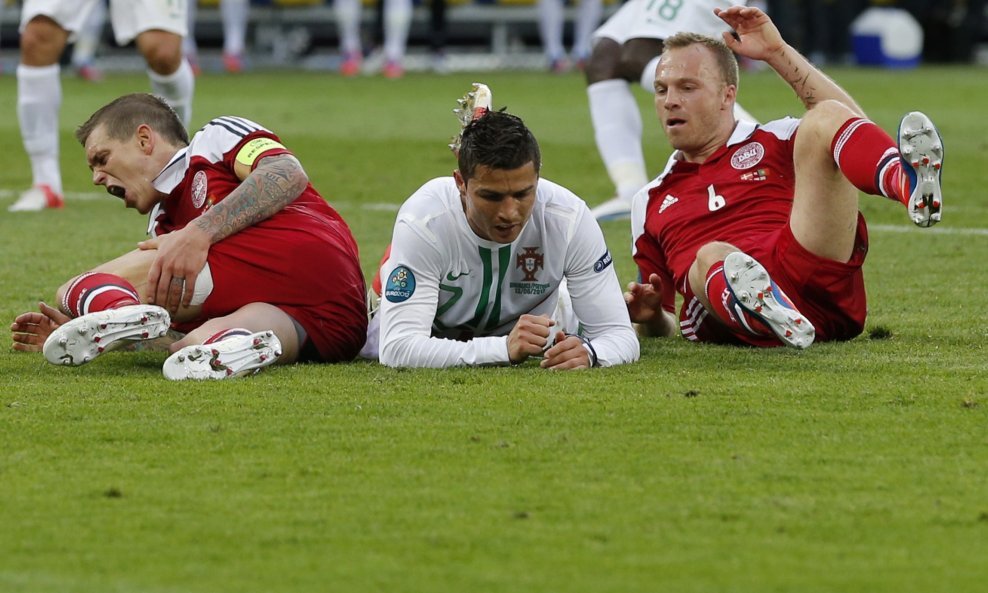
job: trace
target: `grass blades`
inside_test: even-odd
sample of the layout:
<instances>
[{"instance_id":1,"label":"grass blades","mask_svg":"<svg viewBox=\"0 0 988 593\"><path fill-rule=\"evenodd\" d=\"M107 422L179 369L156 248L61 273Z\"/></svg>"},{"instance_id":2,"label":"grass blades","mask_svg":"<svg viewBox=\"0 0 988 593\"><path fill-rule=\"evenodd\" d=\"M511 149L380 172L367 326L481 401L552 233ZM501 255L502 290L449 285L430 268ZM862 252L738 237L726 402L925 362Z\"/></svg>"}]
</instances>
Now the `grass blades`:
<instances>
[{"instance_id":1,"label":"grass blades","mask_svg":"<svg viewBox=\"0 0 988 593\"><path fill-rule=\"evenodd\" d=\"M865 335L845 344L818 344L804 352L699 346L680 340L643 340L642 360L635 365L576 373L545 373L533 362L514 368L397 371L368 363L277 367L250 379L203 384L167 382L159 375L164 353L111 353L79 369L53 367L39 356L0 350L0 591L32 592L521 591L975 592L984 589L988 551L988 328L984 292L988 282L988 204L984 198L988 125L982 113L988 82L981 69L940 67L901 72L845 69L828 70L884 129L894 131L901 113L921 108L935 120L946 142L944 222L929 230L914 228L901 207L881 198L861 197L872 243L865 269L871 311ZM496 103L523 117L542 143L545 177L564 184L595 205L610 197L611 187L596 152L581 78L520 73L344 79L321 73L254 73L243 76L204 75L197 80L194 122L234 113L271 127L300 158L315 186L352 223L368 278L388 241L397 205L429 178L449 174L455 164L446 144L455 131L454 102L476 79L492 86ZM70 134L92 111L120 94L148 88L144 76L118 75L97 86L65 77L61 156L68 200L65 210L11 215L5 209L30 182L30 169L18 142L13 76L0 77L0 131L8 146L0 176L0 318L9 320L47 298L69 277L136 246L147 222L91 186L81 149ZM794 96L774 74L744 73L740 98L747 109L762 120L801 112ZM639 91L650 171L657 172L669 154L646 96ZM622 283L634 279L626 221L604 225Z\"/></svg>"}]
</instances>

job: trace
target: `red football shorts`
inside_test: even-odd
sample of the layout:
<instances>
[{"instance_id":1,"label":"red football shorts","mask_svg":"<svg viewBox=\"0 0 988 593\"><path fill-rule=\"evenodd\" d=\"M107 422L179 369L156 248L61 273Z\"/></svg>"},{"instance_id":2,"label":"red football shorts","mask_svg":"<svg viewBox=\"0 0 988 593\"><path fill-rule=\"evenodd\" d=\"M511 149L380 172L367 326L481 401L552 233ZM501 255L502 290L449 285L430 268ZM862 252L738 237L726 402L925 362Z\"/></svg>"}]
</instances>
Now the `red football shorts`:
<instances>
[{"instance_id":1,"label":"red football shorts","mask_svg":"<svg viewBox=\"0 0 988 593\"><path fill-rule=\"evenodd\" d=\"M848 262L838 262L812 254L796 241L788 224L770 233L731 243L761 263L779 287L784 291L794 304L813 324L816 330L816 342L853 339L863 331L867 312L866 296L862 268L868 249L867 227L863 216L859 213L852 256ZM710 315L706 315L693 334L698 341L721 343L741 343L759 346L779 346L779 341L773 336L762 337L730 331ZM684 303L680 312L680 319L684 328L693 326L702 315L688 282L684 282Z\"/></svg>"},{"instance_id":2,"label":"red football shorts","mask_svg":"<svg viewBox=\"0 0 988 593\"><path fill-rule=\"evenodd\" d=\"M249 303L262 302L278 307L300 324L307 334L307 340L302 345L300 358L334 362L352 360L358 353L366 338L367 317L365 300L366 290L359 264L356 245L348 229L342 221L306 228L290 228L279 225L274 235L270 219L240 231L212 246L208 257L214 288L203 304L202 317L211 318L227 315Z\"/></svg>"}]
</instances>

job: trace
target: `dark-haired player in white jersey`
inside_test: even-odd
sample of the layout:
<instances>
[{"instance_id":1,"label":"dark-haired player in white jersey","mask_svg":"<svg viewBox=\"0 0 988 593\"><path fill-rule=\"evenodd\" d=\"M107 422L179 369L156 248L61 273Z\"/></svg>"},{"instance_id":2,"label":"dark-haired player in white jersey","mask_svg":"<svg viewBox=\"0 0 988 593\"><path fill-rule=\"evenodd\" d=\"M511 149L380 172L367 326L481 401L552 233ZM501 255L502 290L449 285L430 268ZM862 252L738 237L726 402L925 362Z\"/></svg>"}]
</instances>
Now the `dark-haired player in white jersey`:
<instances>
[{"instance_id":1,"label":"dark-haired player in white jersey","mask_svg":"<svg viewBox=\"0 0 988 593\"><path fill-rule=\"evenodd\" d=\"M602 232L585 203L568 190L539 176L541 157L537 141L519 117L491 110L489 90L478 84L475 100L463 112L465 128L453 147L459 163L452 176L432 179L406 200L397 217L389 256L381 268L381 308L373 323L368 344L376 343L373 324L380 323L380 362L393 367L440 367L521 363L531 356L542 356L542 368L571 369L616 365L636 361L640 348L622 300L621 291Z\"/></svg>"},{"instance_id":2,"label":"dark-haired player in white jersey","mask_svg":"<svg viewBox=\"0 0 988 593\"><path fill-rule=\"evenodd\" d=\"M739 35L724 34L723 41L688 32L668 38L656 72L655 107L674 152L664 172L635 196L632 217L634 254L643 283L633 283L626 295L632 318L652 334L672 335L678 331L691 340L764 346L787 345L804 348L816 341L851 339L862 332L867 311L862 266L868 247L867 226L858 209L859 191L903 203L912 222L924 228L940 221L942 205L940 183L943 149L939 133L926 115L913 111L901 120L897 142L867 118L852 98L784 41L773 23L760 9L735 7L714 12ZM735 54L767 62L792 88L808 110L801 119L786 118L761 125L735 121L732 110L737 91L738 71ZM676 291L684 297L678 327L673 312Z\"/></svg>"},{"instance_id":3,"label":"dark-haired player in white jersey","mask_svg":"<svg viewBox=\"0 0 988 593\"><path fill-rule=\"evenodd\" d=\"M150 94L127 95L98 110L76 133L84 147L95 183L143 214L150 214L150 238L137 249L69 281L57 291L63 317L48 309L18 317L13 328L16 349L37 351L42 343L46 359L56 364L80 365L122 342L158 337L175 321L175 329L189 332L174 345L163 370L168 379L223 378L249 372L275 362L306 360L336 362L354 358L366 335L365 291L354 240L345 222L312 187L299 162L272 132L249 120L232 116L213 119L189 141L181 122L166 103Z\"/></svg>"}]
</instances>

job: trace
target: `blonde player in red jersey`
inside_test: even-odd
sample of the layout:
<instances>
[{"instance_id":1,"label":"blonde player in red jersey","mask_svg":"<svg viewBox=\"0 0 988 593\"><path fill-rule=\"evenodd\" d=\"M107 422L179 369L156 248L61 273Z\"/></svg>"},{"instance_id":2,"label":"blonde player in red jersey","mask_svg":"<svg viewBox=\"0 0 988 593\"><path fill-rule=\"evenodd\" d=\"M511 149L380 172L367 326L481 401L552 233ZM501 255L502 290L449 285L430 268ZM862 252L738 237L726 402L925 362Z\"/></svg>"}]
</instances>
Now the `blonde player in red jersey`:
<instances>
[{"instance_id":1,"label":"blonde player in red jersey","mask_svg":"<svg viewBox=\"0 0 988 593\"><path fill-rule=\"evenodd\" d=\"M760 9L736 7L714 12L739 35L724 34L723 41L687 32L668 38L656 72L655 105L663 128L675 150L664 172L635 196L632 217L634 256L643 282L630 284L626 299L632 319L652 335L673 335L678 331L691 340L764 346L785 345L804 348L816 341L851 339L863 330L867 307L861 267L868 249L867 225L858 209L858 191L902 202L914 223L924 228L940 221L942 206L940 178L944 146L930 119L919 111L907 114L900 123L898 143L868 119L852 98L784 41L772 22ZM768 63L792 88L808 110L801 119L786 118L761 125L735 121L732 110L738 87L736 54ZM678 326L673 312L676 291L684 296Z\"/></svg>"},{"instance_id":2,"label":"blonde player in red jersey","mask_svg":"<svg viewBox=\"0 0 988 593\"><path fill-rule=\"evenodd\" d=\"M271 131L240 117L216 117L190 140L178 118L166 103L151 95L137 94L123 96L99 110L76 133L86 152L94 183L150 218L150 238L137 249L67 282L57 291L62 316L47 308L17 317L13 326L15 349L42 351L55 364L80 365L119 344L161 336L175 320L175 328L189 333L173 345L163 373L170 379L222 378L244 374L272 363L305 360L334 362L352 359L362 346L366 332L365 288L354 240L346 223L313 188L298 161Z\"/></svg>"}]
</instances>

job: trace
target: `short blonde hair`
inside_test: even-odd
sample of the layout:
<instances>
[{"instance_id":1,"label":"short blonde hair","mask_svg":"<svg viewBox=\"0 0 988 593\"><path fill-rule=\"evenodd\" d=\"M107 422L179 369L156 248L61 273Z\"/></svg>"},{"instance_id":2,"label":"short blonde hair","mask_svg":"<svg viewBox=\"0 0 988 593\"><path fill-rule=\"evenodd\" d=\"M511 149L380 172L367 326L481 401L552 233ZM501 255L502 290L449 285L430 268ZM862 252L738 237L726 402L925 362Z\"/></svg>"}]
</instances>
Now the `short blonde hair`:
<instances>
[{"instance_id":1,"label":"short blonde hair","mask_svg":"<svg viewBox=\"0 0 988 593\"><path fill-rule=\"evenodd\" d=\"M707 48L713 53L724 82L737 88L739 81L739 70L737 60L733 52L722 40L691 32L679 32L664 40L664 52L673 49L685 48L694 45L701 45Z\"/></svg>"}]
</instances>

